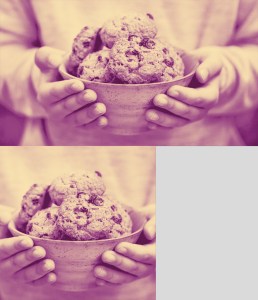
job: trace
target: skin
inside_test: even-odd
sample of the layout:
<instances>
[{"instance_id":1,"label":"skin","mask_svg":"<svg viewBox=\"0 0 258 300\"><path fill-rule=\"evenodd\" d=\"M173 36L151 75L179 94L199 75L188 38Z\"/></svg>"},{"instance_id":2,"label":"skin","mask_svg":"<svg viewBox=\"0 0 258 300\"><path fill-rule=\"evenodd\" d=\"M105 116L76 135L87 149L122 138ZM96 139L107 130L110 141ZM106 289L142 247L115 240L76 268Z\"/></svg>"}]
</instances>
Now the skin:
<instances>
[{"instance_id":1,"label":"skin","mask_svg":"<svg viewBox=\"0 0 258 300\"><path fill-rule=\"evenodd\" d=\"M155 206L151 205L146 207L142 210L145 214L148 220L144 227L144 235L150 242L144 245L141 245L124 242L118 244L114 251L107 251L102 254L102 261L106 264L97 266L94 270L94 273L96 277L96 284L100 286L109 285L118 285L131 282L149 275L155 271L156 259L156 243L155 239L156 235L156 229Z\"/></svg>"},{"instance_id":2,"label":"skin","mask_svg":"<svg viewBox=\"0 0 258 300\"><path fill-rule=\"evenodd\" d=\"M36 53L35 58L35 62L40 71L40 81L37 90L37 99L42 105L47 113L48 118L60 122L64 122L74 127L79 127L80 129L92 127L105 127L108 123L107 118L103 116L106 112L105 104L97 102L97 96L95 92L89 89L85 89L83 84L79 79L71 80L62 80L58 72L58 67L63 61L64 52L50 47L41 47Z\"/></svg>"},{"instance_id":3,"label":"skin","mask_svg":"<svg viewBox=\"0 0 258 300\"><path fill-rule=\"evenodd\" d=\"M0 281L5 281L9 282L26 284L36 286L52 285L56 280L56 276L54 272L55 266L53 260L45 259L46 252L42 247L33 245L33 241L28 237L11 237L7 238L7 232L6 227L12 215L10 209L2 208L1 206L0 223Z\"/></svg>"},{"instance_id":4,"label":"skin","mask_svg":"<svg viewBox=\"0 0 258 300\"><path fill-rule=\"evenodd\" d=\"M150 122L149 125L150 129L170 129L176 127L183 126L201 119L207 115L210 109L217 105L221 88L221 73L223 66L223 60L215 51L211 51L207 48L201 48L193 52L200 62L196 72L196 76L201 86L197 88L184 87L180 86L174 86L169 89L166 94L159 94L154 98L153 103L157 108L162 108L163 112L156 109L151 109L146 112L146 120Z\"/></svg>"}]
</instances>

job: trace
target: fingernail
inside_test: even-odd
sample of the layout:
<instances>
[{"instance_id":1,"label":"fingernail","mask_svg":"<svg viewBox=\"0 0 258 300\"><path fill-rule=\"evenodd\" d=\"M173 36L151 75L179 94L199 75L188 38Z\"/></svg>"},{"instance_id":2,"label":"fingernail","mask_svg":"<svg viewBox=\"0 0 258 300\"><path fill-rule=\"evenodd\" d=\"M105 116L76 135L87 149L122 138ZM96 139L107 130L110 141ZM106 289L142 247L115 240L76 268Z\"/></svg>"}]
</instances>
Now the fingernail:
<instances>
[{"instance_id":1,"label":"fingernail","mask_svg":"<svg viewBox=\"0 0 258 300\"><path fill-rule=\"evenodd\" d=\"M72 87L73 90L78 91L82 90L84 87L82 83L80 82L74 82L71 87Z\"/></svg>"},{"instance_id":2,"label":"fingernail","mask_svg":"<svg viewBox=\"0 0 258 300\"><path fill-rule=\"evenodd\" d=\"M121 246L117 247L116 251L122 254L125 254L127 251L128 250L124 247L119 247Z\"/></svg>"},{"instance_id":3,"label":"fingernail","mask_svg":"<svg viewBox=\"0 0 258 300\"><path fill-rule=\"evenodd\" d=\"M96 274L100 277L106 277L107 273L107 271L102 268L98 268L96 271Z\"/></svg>"},{"instance_id":4,"label":"fingernail","mask_svg":"<svg viewBox=\"0 0 258 300\"><path fill-rule=\"evenodd\" d=\"M106 112L106 108L104 104L100 103L96 106L95 110L96 114L102 114Z\"/></svg>"},{"instance_id":5,"label":"fingernail","mask_svg":"<svg viewBox=\"0 0 258 300\"><path fill-rule=\"evenodd\" d=\"M158 114L156 112L152 111L148 111L147 114L148 119L152 121L157 121L159 118Z\"/></svg>"},{"instance_id":6,"label":"fingernail","mask_svg":"<svg viewBox=\"0 0 258 300\"><path fill-rule=\"evenodd\" d=\"M166 96L161 96L159 97L158 97L156 101L159 106L166 106L168 103L168 99L167 101Z\"/></svg>"},{"instance_id":7,"label":"fingernail","mask_svg":"<svg viewBox=\"0 0 258 300\"><path fill-rule=\"evenodd\" d=\"M109 263L114 262L116 261L116 256L112 253L108 253L105 257L104 255L105 260L104 258L105 262L111 262Z\"/></svg>"},{"instance_id":8,"label":"fingernail","mask_svg":"<svg viewBox=\"0 0 258 300\"><path fill-rule=\"evenodd\" d=\"M45 253L40 249L36 249L38 248L34 249L32 253L35 258L41 258L45 256Z\"/></svg>"},{"instance_id":9,"label":"fingernail","mask_svg":"<svg viewBox=\"0 0 258 300\"><path fill-rule=\"evenodd\" d=\"M55 265L53 261L46 261L48 262L44 262L43 267L43 271L51 271L55 269Z\"/></svg>"},{"instance_id":10,"label":"fingernail","mask_svg":"<svg viewBox=\"0 0 258 300\"><path fill-rule=\"evenodd\" d=\"M179 91L175 90L176 89L172 89L169 91L169 95L172 97L178 97L179 95Z\"/></svg>"},{"instance_id":11,"label":"fingernail","mask_svg":"<svg viewBox=\"0 0 258 300\"><path fill-rule=\"evenodd\" d=\"M48 276L47 281L51 284L56 282L57 278L55 274L53 273L52 273L48 274Z\"/></svg>"},{"instance_id":12,"label":"fingernail","mask_svg":"<svg viewBox=\"0 0 258 300\"><path fill-rule=\"evenodd\" d=\"M93 102L97 99L95 99L90 95L88 91L85 91L83 95L83 100L89 102Z\"/></svg>"},{"instance_id":13,"label":"fingernail","mask_svg":"<svg viewBox=\"0 0 258 300\"><path fill-rule=\"evenodd\" d=\"M19 244L20 244L20 246L24 248L28 248L33 246L33 244L32 240L26 238L26 239L21 240Z\"/></svg>"},{"instance_id":14,"label":"fingernail","mask_svg":"<svg viewBox=\"0 0 258 300\"><path fill-rule=\"evenodd\" d=\"M207 70L206 69L202 69L200 70L199 71L199 76L201 77L202 81L206 81L208 77L208 75L209 75Z\"/></svg>"}]
</instances>

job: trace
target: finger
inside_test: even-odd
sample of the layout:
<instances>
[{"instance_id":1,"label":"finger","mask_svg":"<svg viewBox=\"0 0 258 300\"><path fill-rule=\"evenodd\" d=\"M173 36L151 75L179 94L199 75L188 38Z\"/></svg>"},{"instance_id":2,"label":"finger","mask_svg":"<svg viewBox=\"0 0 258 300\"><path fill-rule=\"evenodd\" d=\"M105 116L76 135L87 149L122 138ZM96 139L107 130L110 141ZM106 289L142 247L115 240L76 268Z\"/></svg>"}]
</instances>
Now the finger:
<instances>
[{"instance_id":1,"label":"finger","mask_svg":"<svg viewBox=\"0 0 258 300\"><path fill-rule=\"evenodd\" d=\"M55 266L54 261L53 261L49 259L45 259L45 260L35 263L31 265L26 268L19 271L13 275L14 279L20 282L26 283L34 281L44 276L55 269Z\"/></svg>"},{"instance_id":2,"label":"finger","mask_svg":"<svg viewBox=\"0 0 258 300\"><path fill-rule=\"evenodd\" d=\"M67 97L73 94L78 93L84 90L84 84L79 80L74 79L76 80L67 80L52 82L47 82L42 84L39 91L38 101L44 105L49 105L59 101L62 99Z\"/></svg>"},{"instance_id":3,"label":"finger","mask_svg":"<svg viewBox=\"0 0 258 300\"><path fill-rule=\"evenodd\" d=\"M122 242L116 246L115 251L119 253L136 261L148 264L155 264L156 258L156 249L155 244L151 244L143 245L133 244L126 242Z\"/></svg>"},{"instance_id":4,"label":"finger","mask_svg":"<svg viewBox=\"0 0 258 300\"><path fill-rule=\"evenodd\" d=\"M46 252L42 247L36 246L32 248L28 250L25 250L7 259L2 261L0 264L0 269L5 272L9 274L13 274L17 272L23 268L28 266L32 263L46 256Z\"/></svg>"},{"instance_id":5,"label":"finger","mask_svg":"<svg viewBox=\"0 0 258 300\"><path fill-rule=\"evenodd\" d=\"M42 277L37 280L31 282L28 284L35 286L44 286L46 285L53 284L57 281L57 277L55 273L51 272L46 275Z\"/></svg>"},{"instance_id":6,"label":"finger","mask_svg":"<svg viewBox=\"0 0 258 300\"><path fill-rule=\"evenodd\" d=\"M102 261L119 269L128 273L136 276L141 277L145 276L151 272L153 266L140 263L128 258L113 251L107 251L102 254Z\"/></svg>"},{"instance_id":7,"label":"finger","mask_svg":"<svg viewBox=\"0 0 258 300\"><path fill-rule=\"evenodd\" d=\"M44 80L50 82L52 81L56 81L57 78L59 73L58 70L58 66L62 63L64 54L64 51L57 49L45 46L40 48L39 49L35 55L35 63L44 75L45 75Z\"/></svg>"},{"instance_id":8,"label":"finger","mask_svg":"<svg viewBox=\"0 0 258 300\"><path fill-rule=\"evenodd\" d=\"M108 126L108 120L105 116L101 116L99 117L95 120L92 122L86 125L83 125L79 127L80 129L85 130L96 129L96 128L100 129L104 128Z\"/></svg>"},{"instance_id":9,"label":"finger","mask_svg":"<svg viewBox=\"0 0 258 300\"><path fill-rule=\"evenodd\" d=\"M64 51L46 46L45 46L38 49L35 55L35 62L38 67L41 71L49 70L50 69L57 68L62 62Z\"/></svg>"},{"instance_id":10,"label":"finger","mask_svg":"<svg viewBox=\"0 0 258 300\"><path fill-rule=\"evenodd\" d=\"M213 77L221 72L223 65L222 60L217 57L218 56L212 55L203 60L203 61L198 67L196 71L196 76L200 83L205 83Z\"/></svg>"},{"instance_id":11,"label":"finger","mask_svg":"<svg viewBox=\"0 0 258 300\"><path fill-rule=\"evenodd\" d=\"M155 105L163 109L168 111L177 116L182 117L189 120L196 120L202 118L205 114L205 113L204 109L195 107L194 106L190 106L181 101L179 101L164 94L156 95L153 101Z\"/></svg>"},{"instance_id":12,"label":"finger","mask_svg":"<svg viewBox=\"0 0 258 300\"><path fill-rule=\"evenodd\" d=\"M156 216L153 216L145 225L143 230L145 235L148 240L152 240L155 239L156 235Z\"/></svg>"},{"instance_id":13,"label":"finger","mask_svg":"<svg viewBox=\"0 0 258 300\"><path fill-rule=\"evenodd\" d=\"M102 266L97 266L94 270L94 274L96 277L106 281L113 284L119 284L128 283L135 280L136 278L135 276L116 270L110 269L106 267Z\"/></svg>"},{"instance_id":14,"label":"finger","mask_svg":"<svg viewBox=\"0 0 258 300\"><path fill-rule=\"evenodd\" d=\"M78 111L71 114L65 118L66 121L72 125L78 126L83 125L90 123L102 115L106 113L106 106L102 103L95 103L90 106L82 109Z\"/></svg>"},{"instance_id":15,"label":"finger","mask_svg":"<svg viewBox=\"0 0 258 300\"><path fill-rule=\"evenodd\" d=\"M194 106L200 108L210 108L217 104L219 96L219 90L218 79L217 77L209 81L209 83L199 88L193 88L178 86L174 86L170 88L167 92L167 95L171 97L181 101L189 105Z\"/></svg>"},{"instance_id":16,"label":"finger","mask_svg":"<svg viewBox=\"0 0 258 300\"><path fill-rule=\"evenodd\" d=\"M64 99L58 102L53 104L51 107L51 117L55 119L55 120L62 119L66 116L85 106L94 102L96 102L97 98L97 97L96 93L92 90L85 90L85 91L75 94Z\"/></svg>"},{"instance_id":17,"label":"finger","mask_svg":"<svg viewBox=\"0 0 258 300\"><path fill-rule=\"evenodd\" d=\"M155 110L151 109L146 112L146 120L150 122L152 122L163 127L170 128L179 127L177 126L182 126L186 125L189 121L183 118L170 114Z\"/></svg>"},{"instance_id":18,"label":"finger","mask_svg":"<svg viewBox=\"0 0 258 300\"><path fill-rule=\"evenodd\" d=\"M3 239L0 240L0 260L2 260L8 258L17 253L26 249L33 247L33 242L31 238L23 236L18 236L20 237L14 237Z\"/></svg>"}]
</instances>

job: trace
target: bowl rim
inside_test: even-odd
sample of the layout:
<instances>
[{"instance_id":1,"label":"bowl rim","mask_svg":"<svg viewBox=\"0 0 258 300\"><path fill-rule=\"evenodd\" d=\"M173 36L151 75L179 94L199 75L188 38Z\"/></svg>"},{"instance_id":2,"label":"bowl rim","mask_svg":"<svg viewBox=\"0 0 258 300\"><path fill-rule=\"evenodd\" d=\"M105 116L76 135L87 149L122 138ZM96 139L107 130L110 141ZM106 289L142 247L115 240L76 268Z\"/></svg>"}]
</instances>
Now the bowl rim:
<instances>
[{"instance_id":1,"label":"bowl rim","mask_svg":"<svg viewBox=\"0 0 258 300\"><path fill-rule=\"evenodd\" d=\"M11 233L15 232L19 234L19 236L27 236L36 241L45 241L49 243L53 243L54 244L58 242L61 243L63 242L67 244L72 243L82 244L89 243L101 243L111 241L118 241L123 239L129 237L139 234L143 231L144 225L146 224L147 220L146 216L141 212L137 210L133 209L132 211L140 215L143 219L142 225L141 225L139 229L135 231L130 234L127 234L120 237L107 239L94 240L82 241L61 240L57 240L42 238L36 237L22 232L17 229L16 226L15 222L18 216L17 212L9 222L8 224L8 228Z\"/></svg>"},{"instance_id":2,"label":"bowl rim","mask_svg":"<svg viewBox=\"0 0 258 300\"><path fill-rule=\"evenodd\" d=\"M110 83L105 83L101 82L91 81L84 79L79 78L67 72L66 68L66 64L69 56L69 54L65 55L63 63L59 66L58 70L59 72L62 76L64 75L70 77L70 79L77 79L81 81L86 84L90 84L98 86L120 87L141 87L158 86L166 84L173 84L182 80L187 79L193 77L196 72L196 70L200 63L197 58L191 54L184 52L181 57L183 58L185 56L192 58L194 62L193 71L181 77L167 81L150 83L138 84L130 84Z\"/></svg>"}]
</instances>

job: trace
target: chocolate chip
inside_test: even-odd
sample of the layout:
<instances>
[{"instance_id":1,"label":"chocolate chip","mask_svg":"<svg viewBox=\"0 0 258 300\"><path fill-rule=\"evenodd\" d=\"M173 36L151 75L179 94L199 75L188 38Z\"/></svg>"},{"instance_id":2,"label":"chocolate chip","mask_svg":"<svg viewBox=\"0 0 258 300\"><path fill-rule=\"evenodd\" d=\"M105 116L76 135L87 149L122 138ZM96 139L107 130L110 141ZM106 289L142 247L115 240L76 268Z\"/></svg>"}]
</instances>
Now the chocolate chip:
<instances>
[{"instance_id":1,"label":"chocolate chip","mask_svg":"<svg viewBox=\"0 0 258 300\"><path fill-rule=\"evenodd\" d=\"M103 60L102 56L98 56L98 60L99 62L103 62Z\"/></svg>"},{"instance_id":2,"label":"chocolate chip","mask_svg":"<svg viewBox=\"0 0 258 300\"><path fill-rule=\"evenodd\" d=\"M87 195L83 192L78 192L80 193L77 193L76 197L78 198L82 198Z\"/></svg>"},{"instance_id":3,"label":"chocolate chip","mask_svg":"<svg viewBox=\"0 0 258 300\"><path fill-rule=\"evenodd\" d=\"M87 219L90 219L92 216L92 214L89 210L86 214Z\"/></svg>"},{"instance_id":4,"label":"chocolate chip","mask_svg":"<svg viewBox=\"0 0 258 300\"><path fill-rule=\"evenodd\" d=\"M98 175L96 176L102 177L102 175L99 171L95 171L95 173Z\"/></svg>"},{"instance_id":5,"label":"chocolate chip","mask_svg":"<svg viewBox=\"0 0 258 300\"><path fill-rule=\"evenodd\" d=\"M139 52L138 51L134 49L135 50L127 50L125 53L126 57L131 56L131 55L138 56L139 54Z\"/></svg>"},{"instance_id":6,"label":"chocolate chip","mask_svg":"<svg viewBox=\"0 0 258 300\"><path fill-rule=\"evenodd\" d=\"M115 223L120 224L122 221L122 217L119 213L117 216L112 216L112 218L111 218Z\"/></svg>"},{"instance_id":7,"label":"chocolate chip","mask_svg":"<svg viewBox=\"0 0 258 300\"><path fill-rule=\"evenodd\" d=\"M48 212L46 216L48 219L51 219L51 213Z\"/></svg>"},{"instance_id":8,"label":"chocolate chip","mask_svg":"<svg viewBox=\"0 0 258 300\"><path fill-rule=\"evenodd\" d=\"M114 212L115 211L117 210L117 207L114 205L112 205L111 208Z\"/></svg>"},{"instance_id":9,"label":"chocolate chip","mask_svg":"<svg viewBox=\"0 0 258 300\"><path fill-rule=\"evenodd\" d=\"M31 223L29 224L28 224L27 228L27 232L31 232L33 227L33 224Z\"/></svg>"},{"instance_id":10,"label":"chocolate chip","mask_svg":"<svg viewBox=\"0 0 258 300\"><path fill-rule=\"evenodd\" d=\"M86 41L82 43L83 45L83 47L88 48L90 46L90 42L86 42Z\"/></svg>"},{"instance_id":11,"label":"chocolate chip","mask_svg":"<svg viewBox=\"0 0 258 300\"><path fill-rule=\"evenodd\" d=\"M71 188L75 188L75 185L71 184L70 187Z\"/></svg>"},{"instance_id":12,"label":"chocolate chip","mask_svg":"<svg viewBox=\"0 0 258 300\"><path fill-rule=\"evenodd\" d=\"M87 213L88 211L89 210L85 207L76 207L75 209L74 207L74 211L73 209L74 213L82 213L80 212L84 213Z\"/></svg>"},{"instance_id":13,"label":"chocolate chip","mask_svg":"<svg viewBox=\"0 0 258 300\"><path fill-rule=\"evenodd\" d=\"M22 206L22 210L25 211L26 209L26 205L24 203Z\"/></svg>"},{"instance_id":14,"label":"chocolate chip","mask_svg":"<svg viewBox=\"0 0 258 300\"><path fill-rule=\"evenodd\" d=\"M126 31L126 28L124 27L121 28L122 31Z\"/></svg>"},{"instance_id":15,"label":"chocolate chip","mask_svg":"<svg viewBox=\"0 0 258 300\"><path fill-rule=\"evenodd\" d=\"M35 198L36 199L32 199L32 204L35 205L39 204L39 199Z\"/></svg>"},{"instance_id":16,"label":"chocolate chip","mask_svg":"<svg viewBox=\"0 0 258 300\"><path fill-rule=\"evenodd\" d=\"M81 66L79 67L77 72L78 76L81 76L83 73L83 67Z\"/></svg>"},{"instance_id":17,"label":"chocolate chip","mask_svg":"<svg viewBox=\"0 0 258 300\"><path fill-rule=\"evenodd\" d=\"M168 54L169 52L167 48L163 48L163 50L162 50L164 54Z\"/></svg>"},{"instance_id":18,"label":"chocolate chip","mask_svg":"<svg viewBox=\"0 0 258 300\"><path fill-rule=\"evenodd\" d=\"M174 62L173 58L170 58L170 60L166 59L163 61L168 67L173 67L174 63Z\"/></svg>"},{"instance_id":19,"label":"chocolate chip","mask_svg":"<svg viewBox=\"0 0 258 300\"><path fill-rule=\"evenodd\" d=\"M97 196L96 196L92 198L91 197L89 201L91 201L89 202L97 206L103 206L104 201L101 197Z\"/></svg>"},{"instance_id":20,"label":"chocolate chip","mask_svg":"<svg viewBox=\"0 0 258 300\"><path fill-rule=\"evenodd\" d=\"M82 29L84 30L88 30L89 28L90 27L86 26Z\"/></svg>"},{"instance_id":21,"label":"chocolate chip","mask_svg":"<svg viewBox=\"0 0 258 300\"><path fill-rule=\"evenodd\" d=\"M137 38L137 36L135 35L129 35L128 40L128 41L132 41L134 39L132 38Z\"/></svg>"},{"instance_id":22,"label":"chocolate chip","mask_svg":"<svg viewBox=\"0 0 258 300\"><path fill-rule=\"evenodd\" d=\"M152 16L150 13L149 13L145 14L151 19L154 20L153 14Z\"/></svg>"},{"instance_id":23,"label":"chocolate chip","mask_svg":"<svg viewBox=\"0 0 258 300\"><path fill-rule=\"evenodd\" d=\"M148 38L143 38L139 44L139 46L142 46L149 49L154 49L156 44L154 41Z\"/></svg>"},{"instance_id":24,"label":"chocolate chip","mask_svg":"<svg viewBox=\"0 0 258 300\"><path fill-rule=\"evenodd\" d=\"M38 186L38 184L33 184L32 187L34 188Z\"/></svg>"}]
</instances>

